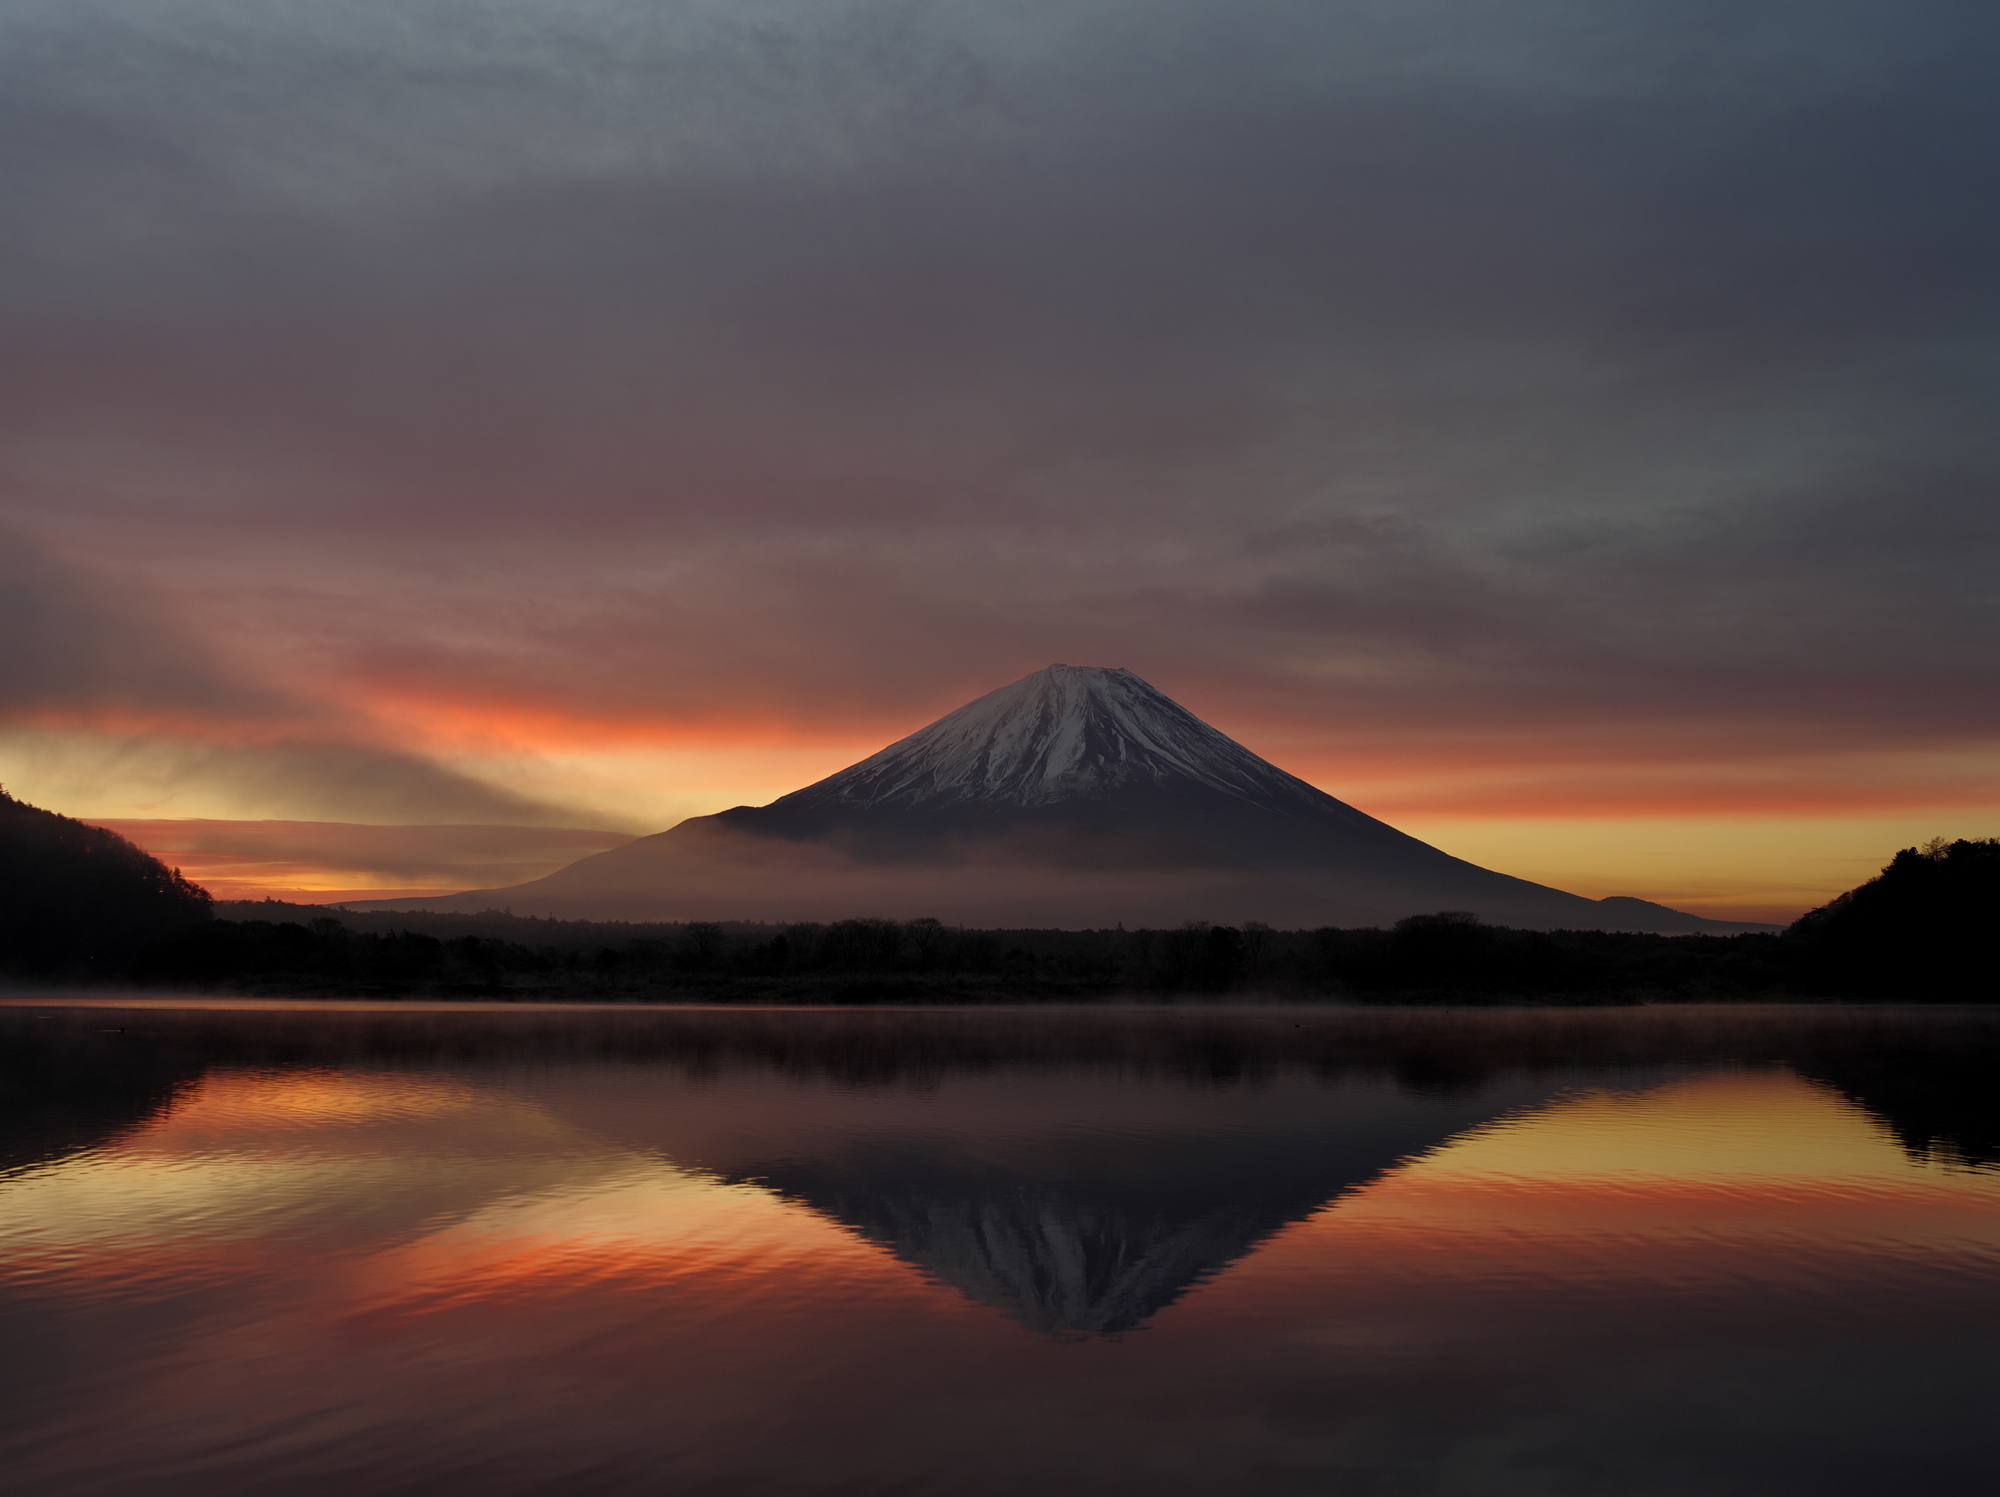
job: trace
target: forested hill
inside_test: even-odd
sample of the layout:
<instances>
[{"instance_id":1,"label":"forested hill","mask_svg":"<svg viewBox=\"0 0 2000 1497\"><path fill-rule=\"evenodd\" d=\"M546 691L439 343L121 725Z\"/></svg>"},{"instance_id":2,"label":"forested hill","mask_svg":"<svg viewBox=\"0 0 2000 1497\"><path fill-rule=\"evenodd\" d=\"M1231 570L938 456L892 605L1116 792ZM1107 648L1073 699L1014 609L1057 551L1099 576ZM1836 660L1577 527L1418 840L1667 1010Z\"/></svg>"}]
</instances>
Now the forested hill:
<instances>
[{"instance_id":1,"label":"forested hill","mask_svg":"<svg viewBox=\"0 0 2000 1497\"><path fill-rule=\"evenodd\" d=\"M1797 982L1808 991L1847 997L1918 995L1967 1001L2000 1002L2000 838L1948 841L1940 838L1923 847L1901 850L1879 875L1800 919L1791 930L1802 951Z\"/></svg>"},{"instance_id":2,"label":"forested hill","mask_svg":"<svg viewBox=\"0 0 2000 1497\"><path fill-rule=\"evenodd\" d=\"M114 980L124 978L137 952L161 938L212 918L209 893L119 835L22 802L0 790L0 975Z\"/></svg>"}]
</instances>

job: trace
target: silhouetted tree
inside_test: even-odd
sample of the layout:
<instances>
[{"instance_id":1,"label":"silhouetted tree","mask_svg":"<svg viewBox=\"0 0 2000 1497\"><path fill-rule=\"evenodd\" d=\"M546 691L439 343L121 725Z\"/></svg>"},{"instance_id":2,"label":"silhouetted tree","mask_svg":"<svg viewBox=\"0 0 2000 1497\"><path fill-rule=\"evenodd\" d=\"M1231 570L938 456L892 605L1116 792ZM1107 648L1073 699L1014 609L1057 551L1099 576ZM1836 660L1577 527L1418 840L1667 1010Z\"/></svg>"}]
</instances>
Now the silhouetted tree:
<instances>
[{"instance_id":1,"label":"silhouetted tree","mask_svg":"<svg viewBox=\"0 0 2000 1497\"><path fill-rule=\"evenodd\" d=\"M1251 920L1244 923L1241 929L1246 968L1249 977L1254 983L1263 973L1264 961L1271 944L1271 939L1276 933L1273 927L1262 921Z\"/></svg>"},{"instance_id":2,"label":"silhouetted tree","mask_svg":"<svg viewBox=\"0 0 2000 1497\"><path fill-rule=\"evenodd\" d=\"M828 967L857 971L879 972L894 967L901 950L904 932L896 922L877 918L861 918L838 921L828 927L821 940L821 959Z\"/></svg>"},{"instance_id":3,"label":"silhouetted tree","mask_svg":"<svg viewBox=\"0 0 2000 1497\"><path fill-rule=\"evenodd\" d=\"M921 972L929 971L945 945L947 933L941 921L932 917L920 917L904 923L904 934L916 958L917 969Z\"/></svg>"},{"instance_id":4,"label":"silhouetted tree","mask_svg":"<svg viewBox=\"0 0 2000 1497\"><path fill-rule=\"evenodd\" d=\"M1397 971L1399 987L1448 989L1476 987L1488 978L1499 943L1496 930L1481 923L1471 912L1443 911L1436 914L1408 917L1395 923L1389 943L1389 953Z\"/></svg>"},{"instance_id":5,"label":"silhouetted tree","mask_svg":"<svg viewBox=\"0 0 2000 1497\"><path fill-rule=\"evenodd\" d=\"M724 927L714 922L691 922L685 928L681 944L682 963L688 971L706 972L714 966L725 945Z\"/></svg>"},{"instance_id":6,"label":"silhouetted tree","mask_svg":"<svg viewBox=\"0 0 2000 1497\"><path fill-rule=\"evenodd\" d=\"M1248 960L1245 940L1241 931L1233 927L1217 925L1209 928L1201 950L1200 973L1201 985L1209 990L1220 991L1231 987L1243 974Z\"/></svg>"}]
</instances>

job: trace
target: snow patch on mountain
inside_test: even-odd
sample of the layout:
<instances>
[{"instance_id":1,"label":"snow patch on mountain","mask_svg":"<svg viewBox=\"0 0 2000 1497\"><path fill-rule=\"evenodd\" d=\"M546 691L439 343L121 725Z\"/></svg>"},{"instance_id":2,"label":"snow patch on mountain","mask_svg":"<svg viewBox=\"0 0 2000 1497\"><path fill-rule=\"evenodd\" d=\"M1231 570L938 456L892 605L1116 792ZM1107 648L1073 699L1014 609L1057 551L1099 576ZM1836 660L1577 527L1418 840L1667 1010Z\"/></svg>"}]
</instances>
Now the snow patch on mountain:
<instances>
[{"instance_id":1,"label":"snow patch on mountain","mask_svg":"<svg viewBox=\"0 0 2000 1497\"><path fill-rule=\"evenodd\" d=\"M1185 788L1196 785L1268 809L1357 812L1281 770L1208 725L1127 669L1056 664L988 694L839 773L780 799L773 808L934 808L951 803L1030 807L1101 796L1129 787Z\"/></svg>"}]
</instances>

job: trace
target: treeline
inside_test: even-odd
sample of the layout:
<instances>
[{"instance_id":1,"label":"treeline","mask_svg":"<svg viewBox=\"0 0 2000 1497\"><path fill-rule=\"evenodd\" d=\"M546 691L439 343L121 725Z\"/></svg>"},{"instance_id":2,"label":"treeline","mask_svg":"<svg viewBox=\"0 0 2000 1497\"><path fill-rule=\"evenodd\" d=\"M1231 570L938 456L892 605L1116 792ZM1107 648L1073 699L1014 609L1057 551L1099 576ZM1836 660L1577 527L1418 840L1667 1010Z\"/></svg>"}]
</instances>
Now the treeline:
<instances>
[{"instance_id":1,"label":"treeline","mask_svg":"<svg viewBox=\"0 0 2000 1497\"><path fill-rule=\"evenodd\" d=\"M271 992L768 1002L930 1002L1088 999L1116 994L1372 998L1390 1001L1729 999L1783 996L1790 965L1784 936L1675 937L1637 933L1516 931L1446 913L1409 918L1390 929L1285 930L1192 923L1170 930L963 930L929 920L860 919L774 928L695 923L607 941L578 928L535 944L486 934L433 935L419 929L355 930L337 919L219 921L183 932L150 950L134 974L141 982Z\"/></svg>"},{"instance_id":2,"label":"treeline","mask_svg":"<svg viewBox=\"0 0 2000 1497\"><path fill-rule=\"evenodd\" d=\"M1700 935L1508 929L1454 911L1408 918L1387 929L1330 927L1298 931L1192 922L1167 930L965 930L928 920L859 919L782 927L709 923L640 927L485 916L387 915L350 918L389 927L364 931L333 917L215 921L155 941L133 966L138 981L268 991L765 1002L928 1002L1090 999L1118 994L1202 997L1229 994L1394 1002L1602 1002L1838 998L1947 1002L2000 1002L2000 840L1983 838L1904 850L1875 878L1777 934Z\"/></svg>"}]
</instances>

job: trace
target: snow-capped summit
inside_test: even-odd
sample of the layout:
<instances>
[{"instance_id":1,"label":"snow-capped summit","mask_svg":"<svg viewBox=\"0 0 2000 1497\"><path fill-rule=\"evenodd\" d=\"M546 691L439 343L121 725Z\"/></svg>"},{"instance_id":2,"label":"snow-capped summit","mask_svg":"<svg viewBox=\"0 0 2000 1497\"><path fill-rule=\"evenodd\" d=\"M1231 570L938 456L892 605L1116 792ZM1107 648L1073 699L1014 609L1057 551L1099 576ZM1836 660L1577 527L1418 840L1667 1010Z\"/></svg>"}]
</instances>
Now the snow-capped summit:
<instances>
[{"instance_id":1,"label":"snow-capped summit","mask_svg":"<svg viewBox=\"0 0 2000 1497\"><path fill-rule=\"evenodd\" d=\"M1125 668L1053 665L977 699L847 769L780 799L770 809L879 808L915 809L967 802L996 807L1033 807L1107 795L1125 787L1197 786L1250 803L1292 808L1330 799L1231 740Z\"/></svg>"},{"instance_id":2,"label":"snow-capped summit","mask_svg":"<svg viewBox=\"0 0 2000 1497\"><path fill-rule=\"evenodd\" d=\"M1248 867L1316 865L1326 860L1330 842L1351 852L1365 845L1369 865L1444 856L1272 765L1214 728L1126 669L1056 664L989 693L833 776L758 808L735 808L712 819L728 829L794 841L830 841L875 860L904 858L951 844L1067 838L1071 856L1080 852L1077 837L1097 838L1099 851L1129 862L1213 865L1218 858Z\"/></svg>"}]
</instances>

